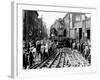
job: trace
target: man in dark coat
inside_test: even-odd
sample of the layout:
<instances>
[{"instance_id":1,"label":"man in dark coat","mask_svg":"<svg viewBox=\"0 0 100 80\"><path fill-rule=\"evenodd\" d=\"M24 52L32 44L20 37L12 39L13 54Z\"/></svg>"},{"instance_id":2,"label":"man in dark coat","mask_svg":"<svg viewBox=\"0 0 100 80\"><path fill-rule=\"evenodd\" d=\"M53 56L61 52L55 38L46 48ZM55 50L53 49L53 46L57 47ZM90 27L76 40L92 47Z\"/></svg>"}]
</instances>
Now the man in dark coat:
<instances>
[{"instance_id":1,"label":"man in dark coat","mask_svg":"<svg viewBox=\"0 0 100 80\"><path fill-rule=\"evenodd\" d=\"M23 55L23 68L26 69L28 65L28 61L27 54L25 52Z\"/></svg>"},{"instance_id":2,"label":"man in dark coat","mask_svg":"<svg viewBox=\"0 0 100 80\"><path fill-rule=\"evenodd\" d=\"M36 50L38 54L39 55L41 47L41 46L40 42L38 45L37 43Z\"/></svg>"},{"instance_id":3,"label":"man in dark coat","mask_svg":"<svg viewBox=\"0 0 100 80\"><path fill-rule=\"evenodd\" d=\"M29 54L29 58L30 68L33 64L33 62L34 56L33 58L33 54L30 50Z\"/></svg>"}]
</instances>

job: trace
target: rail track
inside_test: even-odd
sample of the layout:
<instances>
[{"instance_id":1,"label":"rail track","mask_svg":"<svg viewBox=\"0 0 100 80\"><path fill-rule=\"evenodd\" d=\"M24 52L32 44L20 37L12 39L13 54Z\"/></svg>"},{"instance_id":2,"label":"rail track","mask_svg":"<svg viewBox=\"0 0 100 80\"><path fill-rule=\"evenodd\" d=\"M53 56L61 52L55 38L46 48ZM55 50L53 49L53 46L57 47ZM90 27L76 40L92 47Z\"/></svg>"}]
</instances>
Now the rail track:
<instances>
[{"instance_id":1,"label":"rail track","mask_svg":"<svg viewBox=\"0 0 100 80\"><path fill-rule=\"evenodd\" d=\"M87 62L89 61L86 61L84 57L77 51L73 51L75 50L71 51L70 49L65 49L61 50L57 49L53 55L52 55L47 59L43 61L39 64L32 67L34 69L47 68L56 68L69 67L82 67L89 66L91 65Z\"/></svg>"}]
</instances>

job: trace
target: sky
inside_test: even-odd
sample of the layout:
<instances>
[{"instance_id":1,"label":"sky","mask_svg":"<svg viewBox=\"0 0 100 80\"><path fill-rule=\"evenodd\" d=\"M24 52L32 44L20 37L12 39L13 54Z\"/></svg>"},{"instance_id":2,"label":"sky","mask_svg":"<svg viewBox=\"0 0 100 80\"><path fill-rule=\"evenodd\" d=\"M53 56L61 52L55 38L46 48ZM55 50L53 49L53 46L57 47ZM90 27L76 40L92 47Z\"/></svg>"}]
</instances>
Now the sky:
<instances>
[{"instance_id":1,"label":"sky","mask_svg":"<svg viewBox=\"0 0 100 80\"><path fill-rule=\"evenodd\" d=\"M42 17L43 20L46 24L48 35L50 32L50 28L53 23L54 25L55 20L59 18L63 18L67 13L54 12L47 12L39 11L38 14L39 12L39 17Z\"/></svg>"}]
</instances>

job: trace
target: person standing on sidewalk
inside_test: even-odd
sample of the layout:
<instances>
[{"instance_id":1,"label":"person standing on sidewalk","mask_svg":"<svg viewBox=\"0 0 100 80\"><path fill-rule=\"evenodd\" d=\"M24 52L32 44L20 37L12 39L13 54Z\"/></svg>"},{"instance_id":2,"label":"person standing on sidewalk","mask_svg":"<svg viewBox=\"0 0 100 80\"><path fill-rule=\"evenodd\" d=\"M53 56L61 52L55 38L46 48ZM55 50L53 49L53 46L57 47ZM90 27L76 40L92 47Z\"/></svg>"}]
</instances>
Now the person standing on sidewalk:
<instances>
[{"instance_id":1,"label":"person standing on sidewalk","mask_svg":"<svg viewBox=\"0 0 100 80\"><path fill-rule=\"evenodd\" d=\"M49 55L48 52L48 42L46 42L45 47L45 51L46 57L47 59Z\"/></svg>"}]
</instances>

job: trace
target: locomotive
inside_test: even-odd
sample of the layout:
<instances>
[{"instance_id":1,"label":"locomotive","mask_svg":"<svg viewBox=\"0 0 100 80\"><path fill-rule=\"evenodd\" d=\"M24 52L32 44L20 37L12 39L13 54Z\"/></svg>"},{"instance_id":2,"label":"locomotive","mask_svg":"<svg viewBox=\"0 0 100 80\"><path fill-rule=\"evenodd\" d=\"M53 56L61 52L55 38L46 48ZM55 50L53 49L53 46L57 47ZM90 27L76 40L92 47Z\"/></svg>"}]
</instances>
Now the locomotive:
<instances>
[{"instance_id":1,"label":"locomotive","mask_svg":"<svg viewBox=\"0 0 100 80\"><path fill-rule=\"evenodd\" d=\"M70 45L69 38L68 40L66 33L67 35L67 29L66 29L64 24L62 20L62 22L58 20L51 26L50 33L50 39L56 43L57 43L57 47L59 48L64 47L68 47Z\"/></svg>"}]
</instances>

